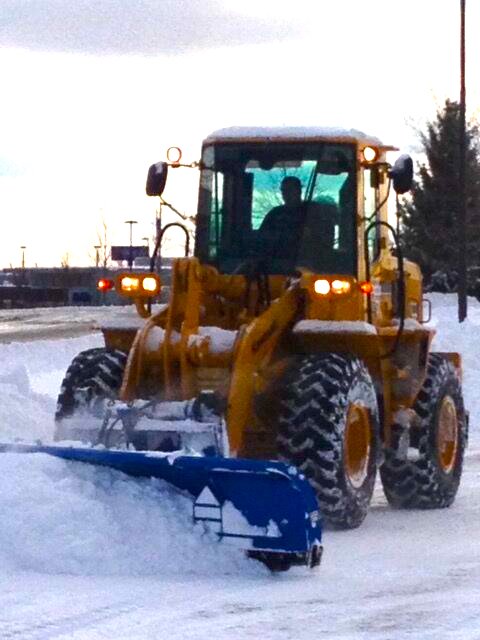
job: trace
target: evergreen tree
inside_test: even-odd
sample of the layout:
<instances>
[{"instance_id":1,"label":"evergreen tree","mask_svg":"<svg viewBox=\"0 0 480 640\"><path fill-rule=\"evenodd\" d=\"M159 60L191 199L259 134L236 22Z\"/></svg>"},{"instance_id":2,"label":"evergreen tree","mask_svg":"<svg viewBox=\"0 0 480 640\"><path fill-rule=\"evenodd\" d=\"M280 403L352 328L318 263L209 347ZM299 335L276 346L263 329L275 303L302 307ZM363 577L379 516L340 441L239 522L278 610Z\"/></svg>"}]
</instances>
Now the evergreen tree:
<instances>
[{"instance_id":1,"label":"evergreen tree","mask_svg":"<svg viewBox=\"0 0 480 640\"><path fill-rule=\"evenodd\" d=\"M402 243L405 256L418 263L427 279L436 271L451 273L458 268L459 202L460 104L447 100L443 108L437 111L435 120L427 124L426 132L419 134L426 160L418 166L418 174L412 190L411 198L403 202L400 208L402 219ZM468 240L467 265L480 265L480 143L478 126L470 122L467 126L466 182L467 208L467 232Z\"/></svg>"}]
</instances>

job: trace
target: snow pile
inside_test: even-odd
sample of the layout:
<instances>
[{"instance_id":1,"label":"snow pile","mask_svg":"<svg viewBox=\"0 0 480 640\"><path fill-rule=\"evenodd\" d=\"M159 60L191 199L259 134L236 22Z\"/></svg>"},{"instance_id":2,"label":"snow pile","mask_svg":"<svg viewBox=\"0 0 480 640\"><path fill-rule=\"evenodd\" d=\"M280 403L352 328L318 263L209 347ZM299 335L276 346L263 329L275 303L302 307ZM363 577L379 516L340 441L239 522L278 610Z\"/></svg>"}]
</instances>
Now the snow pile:
<instances>
[{"instance_id":1,"label":"snow pile","mask_svg":"<svg viewBox=\"0 0 480 640\"><path fill-rule=\"evenodd\" d=\"M207 536L198 525L195 529L192 520L192 500L157 480L134 480L118 472L67 462L44 455L1 454L0 459L0 513L9 515L0 517L0 572L30 571L53 574L95 575L118 574L127 575L250 572L264 571L254 563L248 563L241 552L218 544L216 538ZM66 369L77 352L102 344L101 335L90 335L82 338L1 344L0 353L3 365L0 381L0 441L51 439L56 399Z\"/></svg>"},{"instance_id":2,"label":"snow pile","mask_svg":"<svg viewBox=\"0 0 480 640\"><path fill-rule=\"evenodd\" d=\"M41 439L50 440L53 432L53 418L55 410L56 400L65 371L73 357L80 351L101 344L101 335L91 335L80 338L4 344L0 344L0 360L2 364L0 375L0 439L4 441Z\"/></svg>"},{"instance_id":3,"label":"snow pile","mask_svg":"<svg viewBox=\"0 0 480 640\"><path fill-rule=\"evenodd\" d=\"M427 297L432 302L432 319L430 323L437 331L432 347L433 351L458 352L462 355L463 371L463 389L466 409L470 412L470 443L480 444L480 435L477 427L480 423L480 395L478 391L480 380L480 304L475 298L468 298L468 317L463 323L459 324L457 318L457 294L449 294L429 293Z\"/></svg>"},{"instance_id":4,"label":"snow pile","mask_svg":"<svg viewBox=\"0 0 480 640\"><path fill-rule=\"evenodd\" d=\"M51 574L100 575L112 574L131 575L228 572L246 569L247 561L241 553L235 553L192 524L192 500L157 480L135 480L115 471L67 462L44 455L3 454L0 458L0 474L2 478L2 489L0 493L0 513L8 513L8 518L0 518L0 566L10 571L32 571Z\"/></svg>"}]
</instances>

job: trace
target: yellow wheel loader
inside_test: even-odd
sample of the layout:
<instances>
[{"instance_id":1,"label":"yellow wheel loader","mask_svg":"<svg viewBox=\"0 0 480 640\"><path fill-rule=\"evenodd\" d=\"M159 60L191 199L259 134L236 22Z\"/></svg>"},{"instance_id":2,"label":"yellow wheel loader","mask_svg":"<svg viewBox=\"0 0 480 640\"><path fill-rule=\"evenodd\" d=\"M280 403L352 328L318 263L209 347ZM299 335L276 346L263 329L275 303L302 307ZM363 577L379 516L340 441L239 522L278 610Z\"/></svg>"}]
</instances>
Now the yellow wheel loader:
<instances>
[{"instance_id":1,"label":"yellow wheel loader","mask_svg":"<svg viewBox=\"0 0 480 640\"><path fill-rule=\"evenodd\" d=\"M116 290L134 301L142 319L140 325L104 328L105 348L86 351L77 356L68 370L59 395L56 419L56 441L73 440L169 455L181 452L194 455L283 462L306 477L314 489L324 519L337 528L357 528L367 515L378 468L389 504L404 508L449 507L458 492L468 425L461 392L461 361L457 353L432 353L430 347L434 332L425 324L428 307L423 298L420 268L402 257L398 225L392 224L386 209L391 196L409 191L413 176L412 159L403 155L390 167L385 154L394 148L356 130L317 128L233 128L216 131L204 140L200 162L192 164L200 173L194 255L173 261L169 302L152 312L162 284L155 270L162 237L157 240L150 272L126 272L117 277ZM151 166L147 181L147 195L161 197L169 170L181 171L181 158Z\"/></svg>"}]
</instances>

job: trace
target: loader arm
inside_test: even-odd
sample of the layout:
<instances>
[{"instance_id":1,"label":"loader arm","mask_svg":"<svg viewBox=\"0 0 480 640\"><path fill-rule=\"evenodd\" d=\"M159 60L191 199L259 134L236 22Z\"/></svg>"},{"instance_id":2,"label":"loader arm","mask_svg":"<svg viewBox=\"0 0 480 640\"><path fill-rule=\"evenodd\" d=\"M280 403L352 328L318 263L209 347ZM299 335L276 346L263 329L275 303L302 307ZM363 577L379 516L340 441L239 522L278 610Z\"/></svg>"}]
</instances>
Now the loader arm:
<instances>
[{"instance_id":1,"label":"loader arm","mask_svg":"<svg viewBox=\"0 0 480 640\"><path fill-rule=\"evenodd\" d=\"M298 314L302 298L300 289L295 284L285 292L281 297L274 301L267 310L242 330L235 355L235 365L232 376L228 401L227 418L228 431L231 450L235 454L242 455L249 454L245 449L245 435L252 422L254 396L264 390L268 380L266 369L271 363L280 341L285 334L288 328L292 326Z\"/></svg>"}]
</instances>

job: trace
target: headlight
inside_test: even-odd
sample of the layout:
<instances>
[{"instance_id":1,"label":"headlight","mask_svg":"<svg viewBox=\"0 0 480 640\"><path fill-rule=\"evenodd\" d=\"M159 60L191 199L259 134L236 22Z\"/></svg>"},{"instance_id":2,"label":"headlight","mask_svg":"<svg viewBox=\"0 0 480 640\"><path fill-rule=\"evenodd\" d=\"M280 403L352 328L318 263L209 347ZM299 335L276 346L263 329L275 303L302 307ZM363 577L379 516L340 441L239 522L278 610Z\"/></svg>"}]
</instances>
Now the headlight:
<instances>
[{"instance_id":1,"label":"headlight","mask_svg":"<svg viewBox=\"0 0 480 640\"><path fill-rule=\"evenodd\" d=\"M145 291L152 292L156 292L158 289L158 281L154 277L148 276L142 279L142 289Z\"/></svg>"},{"instance_id":2,"label":"headlight","mask_svg":"<svg viewBox=\"0 0 480 640\"><path fill-rule=\"evenodd\" d=\"M351 287L350 281L336 279L332 281L331 285L331 289L333 293L338 294L345 294L349 292Z\"/></svg>"},{"instance_id":3,"label":"headlight","mask_svg":"<svg viewBox=\"0 0 480 640\"><path fill-rule=\"evenodd\" d=\"M118 293L129 296L133 298L150 298L154 297L159 293L161 286L160 278L156 274L150 273L127 273L117 275L116 288Z\"/></svg>"},{"instance_id":4,"label":"headlight","mask_svg":"<svg viewBox=\"0 0 480 640\"><path fill-rule=\"evenodd\" d=\"M131 292L138 291L140 282L139 278L135 277L127 276L123 276L120 281L120 287L122 291L127 292Z\"/></svg>"},{"instance_id":5,"label":"headlight","mask_svg":"<svg viewBox=\"0 0 480 640\"><path fill-rule=\"evenodd\" d=\"M326 278L322 278L320 279L315 279L313 283L313 287L315 294L322 296L333 295L345 295L350 293L352 289L352 281L345 279L335 278L331 280Z\"/></svg>"},{"instance_id":6,"label":"headlight","mask_svg":"<svg viewBox=\"0 0 480 640\"><path fill-rule=\"evenodd\" d=\"M317 279L314 283L314 289L316 293L322 295L326 295L330 292L331 286L329 281L325 279Z\"/></svg>"}]
</instances>

